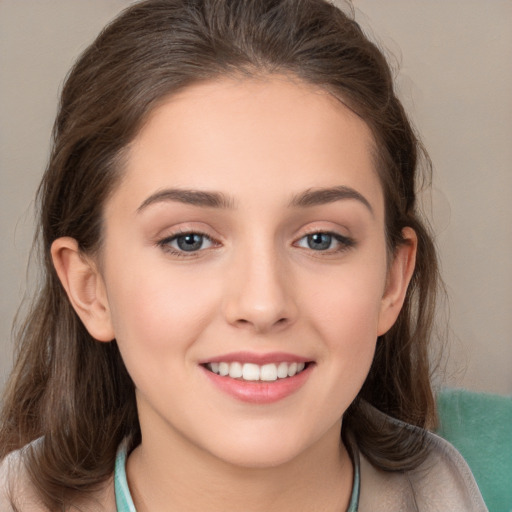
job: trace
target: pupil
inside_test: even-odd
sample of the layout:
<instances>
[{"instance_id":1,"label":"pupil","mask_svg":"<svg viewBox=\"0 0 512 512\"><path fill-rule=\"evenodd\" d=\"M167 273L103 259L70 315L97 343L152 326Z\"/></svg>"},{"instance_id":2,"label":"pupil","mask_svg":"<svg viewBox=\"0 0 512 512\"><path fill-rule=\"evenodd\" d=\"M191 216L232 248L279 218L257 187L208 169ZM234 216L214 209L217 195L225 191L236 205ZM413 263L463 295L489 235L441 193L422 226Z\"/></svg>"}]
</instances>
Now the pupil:
<instances>
[{"instance_id":1,"label":"pupil","mask_svg":"<svg viewBox=\"0 0 512 512\"><path fill-rule=\"evenodd\" d=\"M329 249L332 240L332 236L328 234L322 233L316 233L308 236L308 244L311 249L320 250L324 250Z\"/></svg>"},{"instance_id":2,"label":"pupil","mask_svg":"<svg viewBox=\"0 0 512 512\"><path fill-rule=\"evenodd\" d=\"M202 245L202 236L197 234L187 234L177 238L177 243L179 248L184 251L194 251L200 249Z\"/></svg>"}]
</instances>

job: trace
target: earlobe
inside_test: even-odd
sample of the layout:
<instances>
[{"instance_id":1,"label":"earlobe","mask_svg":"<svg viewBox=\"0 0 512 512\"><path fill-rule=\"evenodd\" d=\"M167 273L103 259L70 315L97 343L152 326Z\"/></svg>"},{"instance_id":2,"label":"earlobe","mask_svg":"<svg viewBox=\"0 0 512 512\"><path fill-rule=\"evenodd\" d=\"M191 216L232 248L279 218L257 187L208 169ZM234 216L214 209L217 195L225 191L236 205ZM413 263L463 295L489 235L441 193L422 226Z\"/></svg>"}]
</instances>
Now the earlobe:
<instances>
[{"instance_id":1,"label":"earlobe","mask_svg":"<svg viewBox=\"0 0 512 512\"><path fill-rule=\"evenodd\" d=\"M382 298L378 329L378 335L380 336L386 333L396 321L405 300L407 290L415 268L417 247L418 243L416 233L412 228L407 227L402 230L404 242L398 246L395 253L388 272L384 294Z\"/></svg>"},{"instance_id":2,"label":"earlobe","mask_svg":"<svg viewBox=\"0 0 512 512\"><path fill-rule=\"evenodd\" d=\"M82 254L75 239L68 237L62 237L53 242L51 249L52 260L58 276L75 311L92 337L99 341L107 342L115 338L111 320L110 311L103 279L93 261Z\"/></svg>"}]
</instances>

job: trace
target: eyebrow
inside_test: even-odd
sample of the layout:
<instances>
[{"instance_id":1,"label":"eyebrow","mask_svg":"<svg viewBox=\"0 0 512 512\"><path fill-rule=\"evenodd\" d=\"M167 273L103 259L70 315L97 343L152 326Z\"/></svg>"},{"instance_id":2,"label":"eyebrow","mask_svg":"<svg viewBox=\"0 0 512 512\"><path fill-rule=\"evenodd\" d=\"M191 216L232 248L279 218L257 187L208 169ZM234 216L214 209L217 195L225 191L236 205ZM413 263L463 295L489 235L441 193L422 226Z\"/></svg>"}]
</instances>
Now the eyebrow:
<instances>
[{"instance_id":1,"label":"eyebrow","mask_svg":"<svg viewBox=\"0 0 512 512\"><path fill-rule=\"evenodd\" d=\"M226 209L233 208L234 202L225 195L219 192L210 192L188 189L166 189L158 191L150 196L138 207L137 212L140 212L149 206L156 203L171 201L207 208L224 208Z\"/></svg>"},{"instance_id":2,"label":"eyebrow","mask_svg":"<svg viewBox=\"0 0 512 512\"><path fill-rule=\"evenodd\" d=\"M341 186L336 187L312 189L314 188L309 189L302 193L293 197L290 203L290 207L309 207L321 205L343 200L352 199L360 202L373 214L373 208L367 199L360 193L351 187Z\"/></svg>"},{"instance_id":3,"label":"eyebrow","mask_svg":"<svg viewBox=\"0 0 512 512\"><path fill-rule=\"evenodd\" d=\"M204 191L189 189L176 189L175 188L161 190L156 192L143 201L137 210L137 214L152 204L171 201L206 208L231 209L234 207L234 200L220 192L210 191ZM344 186L327 188L309 189L293 197L289 204L289 207L312 207L335 202L341 200L353 199L362 203L373 215L373 209L368 200L361 194L353 188Z\"/></svg>"}]
</instances>

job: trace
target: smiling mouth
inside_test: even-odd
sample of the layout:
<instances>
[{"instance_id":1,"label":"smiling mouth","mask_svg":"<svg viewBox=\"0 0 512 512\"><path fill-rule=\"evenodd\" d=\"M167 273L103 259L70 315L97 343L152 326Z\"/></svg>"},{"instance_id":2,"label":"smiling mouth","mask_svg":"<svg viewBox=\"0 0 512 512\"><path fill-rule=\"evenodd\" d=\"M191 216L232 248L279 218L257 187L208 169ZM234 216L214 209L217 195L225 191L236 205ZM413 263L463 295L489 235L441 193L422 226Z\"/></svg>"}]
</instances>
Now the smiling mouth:
<instances>
[{"instance_id":1,"label":"smiling mouth","mask_svg":"<svg viewBox=\"0 0 512 512\"><path fill-rule=\"evenodd\" d=\"M310 363L284 362L260 365L252 363L228 362L211 362L203 365L206 369L219 376L246 381L255 382L259 381L264 382L271 382L286 379L294 376L304 371Z\"/></svg>"}]
</instances>

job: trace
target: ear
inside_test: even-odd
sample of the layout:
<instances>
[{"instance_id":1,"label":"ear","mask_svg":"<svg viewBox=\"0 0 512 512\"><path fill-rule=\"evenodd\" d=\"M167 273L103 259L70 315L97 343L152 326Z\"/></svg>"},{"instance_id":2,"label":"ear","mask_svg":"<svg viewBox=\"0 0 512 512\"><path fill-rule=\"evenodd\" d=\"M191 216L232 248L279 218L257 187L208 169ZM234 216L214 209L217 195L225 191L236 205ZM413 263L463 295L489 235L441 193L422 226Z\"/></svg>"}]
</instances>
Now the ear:
<instances>
[{"instance_id":1,"label":"ear","mask_svg":"<svg viewBox=\"0 0 512 512\"><path fill-rule=\"evenodd\" d=\"M102 277L93 261L81 252L75 239L68 237L63 237L54 241L51 248L51 254L56 271L61 282L73 307L91 336L97 340L106 342L115 339L106 291Z\"/></svg>"},{"instance_id":2,"label":"ear","mask_svg":"<svg viewBox=\"0 0 512 512\"><path fill-rule=\"evenodd\" d=\"M397 247L387 275L386 286L381 302L381 308L379 317L378 332L379 336L386 333L396 321L404 302L408 286L414 271L416 259L417 245L418 243L415 231L411 227L406 227L402 231L403 242Z\"/></svg>"}]
</instances>

